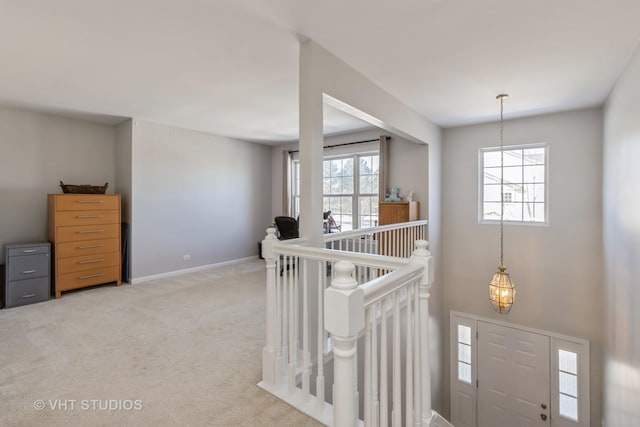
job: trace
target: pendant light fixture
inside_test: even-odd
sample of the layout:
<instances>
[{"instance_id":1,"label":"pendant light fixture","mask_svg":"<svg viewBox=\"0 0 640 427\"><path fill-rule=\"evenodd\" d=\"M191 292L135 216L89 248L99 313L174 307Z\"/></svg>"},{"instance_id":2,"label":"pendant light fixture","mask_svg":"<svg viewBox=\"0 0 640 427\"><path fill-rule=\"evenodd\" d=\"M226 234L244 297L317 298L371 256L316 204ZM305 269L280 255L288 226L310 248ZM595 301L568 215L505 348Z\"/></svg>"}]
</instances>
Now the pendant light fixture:
<instances>
[{"instance_id":1,"label":"pendant light fixture","mask_svg":"<svg viewBox=\"0 0 640 427\"><path fill-rule=\"evenodd\" d=\"M501 164L501 178L500 182L501 202L500 229L500 265L497 272L494 274L489 287L489 298L495 310L504 315L510 311L515 299L515 285L506 271L504 264L504 228L503 224L504 218L504 127L503 108L504 100L509 96L506 94L501 94L495 98L500 101L500 142Z\"/></svg>"}]
</instances>

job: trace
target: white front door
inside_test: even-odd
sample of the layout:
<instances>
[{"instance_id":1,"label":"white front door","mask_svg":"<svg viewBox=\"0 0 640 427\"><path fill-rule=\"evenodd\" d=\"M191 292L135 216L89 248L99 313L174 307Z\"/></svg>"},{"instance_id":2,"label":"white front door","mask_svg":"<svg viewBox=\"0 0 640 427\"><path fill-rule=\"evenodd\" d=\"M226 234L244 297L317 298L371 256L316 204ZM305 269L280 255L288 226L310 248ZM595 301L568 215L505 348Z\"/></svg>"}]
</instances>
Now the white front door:
<instances>
[{"instance_id":1,"label":"white front door","mask_svg":"<svg viewBox=\"0 0 640 427\"><path fill-rule=\"evenodd\" d=\"M478 336L478 382L477 427L501 427L550 426L550 382L549 337L534 333L484 322L479 320L477 324Z\"/></svg>"}]
</instances>

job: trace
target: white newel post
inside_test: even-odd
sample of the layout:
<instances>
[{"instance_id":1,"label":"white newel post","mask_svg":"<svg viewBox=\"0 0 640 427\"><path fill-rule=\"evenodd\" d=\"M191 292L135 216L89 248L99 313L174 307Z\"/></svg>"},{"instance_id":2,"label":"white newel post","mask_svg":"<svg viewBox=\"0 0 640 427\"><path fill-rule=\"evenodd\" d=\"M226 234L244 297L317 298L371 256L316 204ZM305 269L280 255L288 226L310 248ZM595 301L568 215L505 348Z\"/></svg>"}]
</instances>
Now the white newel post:
<instances>
[{"instance_id":1,"label":"white newel post","mask_svg":"<svg viewBox=\"0 0 640 427\"><path fill-rule=\"evenodd\" d=\"M429 319L429 293L430 287L433 282L433 265L431 253L427 249L429 243L425 240L416 240L416 247L411 258L411 262L421 264L424 268L424 274L420 282L419 289L419 327L420 351L419 355L421 376L420 377L421 412L420 417L416 416L416 425L420 425L426 427L430 425L432 417L431 396L431 379Z\"/></svg>"},{"instance_id":2,"label":"white newel post","mask_svg":"<svg viewBox=\"0 0 640 427\"><path fill-rule=\"evenodd\" d=\"M357 339L359 332L363 330L365 325L364 302L364 294L353 277L355 268L351 262L339 261L334 266L335 274L330 286L325 292L325 305L324 309L325 327L330 334L333 341L334 369L334 390L333 395L334 427L353 427L357 424L358 405L355 378L357 378Z\"/></svg>"},{"instance_id":3,"label":"white newel post","mask_svg":"<svg viewBox=\"0 0 640 427\"><path fill-rule=\"evenodd\" d=\"M263 363L263 381L271 385L275 385L278 377L278 359L277 354L278 350L277 339L277 335L279 331L276 309L277 300L276 297L276 259L273 252L273 243L279 241L275 235L276 228L268 228L266 237L262 242L262 255L266 263L266 343L263 349L262 361Z\"/></svg>"}]
</instances>

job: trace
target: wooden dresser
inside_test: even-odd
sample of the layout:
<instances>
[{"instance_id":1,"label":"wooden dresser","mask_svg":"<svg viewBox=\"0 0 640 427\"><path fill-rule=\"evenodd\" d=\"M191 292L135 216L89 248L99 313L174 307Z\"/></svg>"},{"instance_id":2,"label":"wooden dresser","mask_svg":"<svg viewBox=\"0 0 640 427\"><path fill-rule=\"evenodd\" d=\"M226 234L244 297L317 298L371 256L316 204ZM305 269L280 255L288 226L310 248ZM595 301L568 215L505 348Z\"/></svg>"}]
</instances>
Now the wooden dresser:
<instances>
[{"instance_id":1,"label":"wooden dresser","mask_svg":"<svg viewBox=\"0 0 640 427\"><path fill-rule=\"evenodd\" d=\"M415 201L409 202L379 202L379 225L384 225L414 221L419 219L419 202Z\"/></svg>"},{"instance_id":2,"label":"wooden dresser","mask_svg":"<svg viewBox=\"0 0 640 427\"><path fill-rule=\"evenodd\" d=\"M419 220L419 202L415 201L409 202L379 202L379 219L378 224L381 226ZM380 255L395 256L405 256L397 251L403 244L397 245L396 241L407 241L409 238L405 231L394 230L396 231L384 232L380 233L377 237Z\"/></svg>"},{"instance_id":3,"label":"wooden dresser","mask_svg":"<svg viewBox=\"0 0 640 427\"><path fill-rule=\"evenodd\" d=\"M120 195L70 194L49 194L48 199L48 238L53 247L53 286L56 298L60 298L61 292L114 281L119 286L121 282L120 232L121 228Z\"/></svg>"}]
</instances>

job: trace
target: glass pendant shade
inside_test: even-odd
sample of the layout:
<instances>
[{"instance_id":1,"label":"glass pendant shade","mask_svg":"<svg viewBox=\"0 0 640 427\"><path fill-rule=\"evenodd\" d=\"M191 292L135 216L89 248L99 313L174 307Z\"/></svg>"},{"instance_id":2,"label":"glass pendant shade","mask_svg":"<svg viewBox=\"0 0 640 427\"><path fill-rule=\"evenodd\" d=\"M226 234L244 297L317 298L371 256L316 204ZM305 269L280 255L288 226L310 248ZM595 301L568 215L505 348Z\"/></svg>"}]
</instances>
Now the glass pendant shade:
<instances>
[{"instance_id":1,"label":"glass pendant shade","mask_svg":"<svg viewBox=\"0 0 640 427\"><path fill-rule=\"evenodd\" d=\"M495 310L500 313L503 314L509 313L514 302L516 290L515 289L515 285L506 271L506 267L500 266L498 272L495 273L490 283L489 298Z\"/></svg>"}]
</instances>

